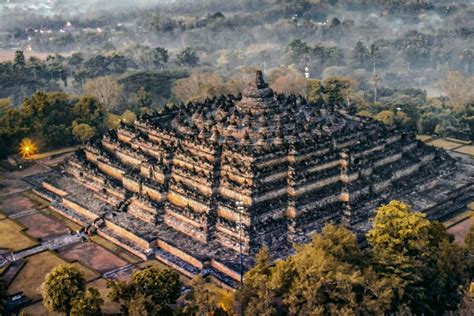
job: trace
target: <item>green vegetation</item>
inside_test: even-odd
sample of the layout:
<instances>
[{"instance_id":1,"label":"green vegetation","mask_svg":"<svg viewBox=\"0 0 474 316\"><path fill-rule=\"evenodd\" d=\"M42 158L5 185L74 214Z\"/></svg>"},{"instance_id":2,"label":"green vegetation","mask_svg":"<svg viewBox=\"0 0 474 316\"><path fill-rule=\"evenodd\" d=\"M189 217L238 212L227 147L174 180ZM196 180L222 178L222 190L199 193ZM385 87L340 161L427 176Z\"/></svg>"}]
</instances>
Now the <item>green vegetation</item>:
<instances>
[{"instance_id":1,"label":"green vegetation","mask_svg":"<svg viewBox=\"0 0 474 316\"><path fill-rule=\"evenodd\" d=\"M258 253L256 266L245 274L244 287L236 297L242 302L246 315L260 314L267 315L287 314L378 314L411 312L417 314L441 314L458 309L466 291L469 280L468 270L473 264L467 260L469 244L463 247L453 243L442 224L428 221L422 213L411 211L408 205L397 201L393 201L380 207L373 221L373 227L366 236L370 246L367 250L361 250L353 233L340 226L326 225L321 234L316 234L309 244L297 246L295 255L283 260L278 260L273 264L264 248ZM283 298L283 306L277 304L277 298Z\"/></svg>"},{"instance_id":2,"label":"green vegetation","mask_svg":"<svg viewBox=\"0 0 474 316\"><path fill-rule=\"evenodd\" d=\"M469 230L463 245L453 243L453 237L447 233L445 226L438 222L428 220L423 213L412 211L408 205L398 201L394 201L379 207L373 221L372 229L367 233L368 248L361 248L355 234L340 225L327 224L320 233L316 233L308 244L295 245L295 253L287 258L273 261L267 248L262 247L257 255L255 264L244 276L244 286L235 293L216 286L209 277L196 276L190 283L191 291L181 295L182 282L178 273L162 267L148 266L133 272L130 281L106 281L100 278L90 284L99 288L86 287L86 282L96 277L79 266L65 265L60 258L55 256L57 263L52 262L47 252L33 256L20 272L19 277L28 278L30 287L37 283L32 273L46 277L41 287L44 305L49 311L62 312L72 315L101 315L103 307L110 312L117 312L119 302L122 315L233 315L241 312L245 315L296 315L307 314L318 315L413 314L435 315L469 310L469 283L474 277L474 226ZM17 276L9 292L23 290L28 297L32 297L28 290L18 287ZM31 265L29 261L40 256L45 257ZM40 272L55 266L48 274ZM111 299L104 302L101 293ZM0 299L2 294L2 288L0 283Z\"/></svg>"},{"instance_id":3,"label":"green vegetation","mask_svg":"<svg viewBox=\"0 0 474 316\"><path fill-rule=\"evenodd\" d=\"M63 312L69 316L72 308L72 303L76 297L78 297L80 293L85 291L85 280L81 272L74 268L68 265L61 265L56 267L50 272L46 276L45 280L41 287L43 299L43 305L51 312Z\"/></svg>"},{"instance_id":4,"label":"green vegetation","mask_svg":"<svg viewBox=\"0 0 474 316\"><path fill-rule=\"evenodd\" d=\"M317 83L306 79L303 74L307 66L309 77L319 82L344 77L350 86L342 99L334 99L329 95L323 100L355 105L361 114L373 117L389 125L412 128L421 133L473 140L474 95L472 91L474 64L474 49L472 45L472 4L467 2L446 4L422 1L394 1L291 0L252 0L234 1L216 1L164 4L142 1L127 5L114 4L113 10L102 5L98 13L90 6L56 3L49 14L28 11L28 18L22 18L26 13L16 6L0 12L3 23L0 29L3 48L28 47L32 52L17 51L11 61L0 62L0 118L9 107L17 108L28 97L39 91L61 91L70 95L85 95L94 97L107 113L118 116L128 109L138 115L150 109L160 109L168 103L200 100L223 93L239 93L248 81L248 69L262 68L273 89L279 93L308 95L311 100ZM57 127L64 131L64 138L57 141L83 141L100 132L104 124L78 122L72 131L72 121L52 128L46 133L52 135ZM20 134L26 134L31 127L20 124L16 130L11 126L2 134L16 144L0 143L0 147L14 153ZM107 126L112 127L117 125L113 117ZM44 59L30 56L38 52L45 52L37 55ZM58 145L45 143L46 148ZM64 54L50 54L46 52L59 52Z\"/></svg>"},{"instance_id":5,"label":"green vegetation","mask_svg":"<svg viewBox=\"0 0 474 316\"><path fill-rule=\"evenodd\" d=\"M110 297L114 302L120 302L122 313L126 315L172 315L172 310L169 304L174 304L180 295L181 287L181 282L179 279L179 274L173 271L167 269L163 270L159 270L154 267L147 267L140 271L134 271L130 282L126 282L120 281L110 282L109 286L112 290Z\"/></svg>"},{"instance_id":6,"label":"green vegetation","mask_svg":"<svg viewBox=\"0 0 474 316\"><path fill-rule=\"evenodd\" d=\"M43 304L48 311L53 312L62 312L68 315L85 315L92 316L101 315L101 305L104 303L97 289L92 288L86 289L86 279L81 271L73 266L66 264L62 264L51 270L46 276L41 288L43 299Z\"/></svg>"},{"instance_id":7,"label":"green vegetation","mask_svg":"<svg viewBox=\"0 0 474 316\"><path fill-rule=\"evenodd\" d=\"M101 306L102 306L104 302L100 295L99 291L94 288L88 288L84 294L80 294L72 301L71 316L98 316L102 315L102 310Z\"/></svg>"},{"instance_id":8,"label":"green vegetation","mask_svg":"<svg viewBox=\"0 0 474 316\"><path fill-rule=\"evenodd\" d=\"M75 143L74 135L79 138L86 138L90 136L91 130L77 128L86 124L89 126L94 126L94 130L100 131L103 130L103 122L104 112L101 105L91 98L86 97L78 99L69 96L63 93L49 93L37 92L32 97L26 99L19 108L9 107L0 118L0 157L13 152L17 152L20 140L26 137L31 138L38 148L44 149L70 145Z\"/></svg>"},{"instance_id":9,"label":"green vegetation","mask_svg":"<svg viewBox=\"0 0 474 316\"><path fill-rule=\"evenodd\" d=\"M38 241L30 237L24 233L25 227L18 224L14 221L9 219L0 219L0 231L2 232L0 235L0 249L7 249L11 251L18 251L22 250L38 245Z\"/></svg>"}]
</instances>

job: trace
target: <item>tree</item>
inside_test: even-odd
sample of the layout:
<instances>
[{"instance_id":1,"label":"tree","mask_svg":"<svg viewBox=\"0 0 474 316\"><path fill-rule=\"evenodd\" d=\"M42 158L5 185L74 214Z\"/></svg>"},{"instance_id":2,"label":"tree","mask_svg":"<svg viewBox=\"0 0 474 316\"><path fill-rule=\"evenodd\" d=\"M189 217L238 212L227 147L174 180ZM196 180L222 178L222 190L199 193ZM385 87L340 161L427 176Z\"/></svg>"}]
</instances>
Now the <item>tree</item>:
<instances>
[{"instance_id":1,"label":"tree","mask_svg":"<svg viewBox=\"0 0 474 316\"><path fill-rule=\"evenodd\" d=\"M43 304L48 311L53 312L63 312L69 315L72 308L72 303L81 293L85 291L85 280L83 274L77 269L70 265L64 264L55 268L45 276L45 280L41 286L41 290L43 298Z\"/></svg>"},{"instance_id":2,"label":"tree","mask_svg":"<svg viewBox=\"0 0 474 316\"><path fill-rule=\"evenodd\" d=\"M130 300L128 308L128 314L131 315L135 316L139 316L158 315L157 312L157 307L153 303L150 296L146 296L142 294L138 294Z\"/></svg>"},{"instance_id":3,"label":"tree","mask_svg":"<svg viewBox=\"0 0 474 316\"><path fill-rule=\"evenodd\" d=\"M18 67L24 67L25 65L25 56L23 51L19 50L15 52L14 65Z\"/></svg>"},{"instance_id":4,"label":"tree","mask_svg":"<svg viewBox=\"0 0 474 316\"><path fill-rule=\"evenodd\" d=\"M169 59L169 55L167 50L164 48L158 47L154 49L153 56L153 62L155 66L161 69L162 69Z\"/></svg>"},{"instance_id":5,"label":"tree","mask_svg":"<svg viewBox=\"0 0 474 316\"><path fill-rule=\"evenodd\" d=\"M468 256L468 263L470 274L470 279L473 280L474 278L474 223L470 228L469 232L466 235L464 241L465 246L467 250Z\"/></svg>"},{"instance_id":6,"label":"tree","mask_svg":"<svg viewBox=\"0 0 474 316\"><path fill-rule=\"evenodd\" d=\"M285 58L287 59L287 63L290 64L298 64L298 65L304 62L308 62L308 59L310 48L307 44L307 43L298 39L295 39L290 43L286 49L285 54Z\"/></svg>"},{"instance_id":7,"label":"tree","mask_svg":"<svg viewBox=\"0 0 474 316\"><path fill-rule=\"evenodd\" d=\"M188 78L177 80L172 90L175 97L182 102L190 102L203 101L209 97L218 96L226 93L226 87L222 78L218 74L214 73L193 72Z\"/></svg>"},{"instance_id":8,"label":"tree","mask_svg":"<svg viewBox=\"0 0 474 316\"><path fill-rule=\"evenodd\" d=\"M392 295L389 280L385 278L379 279L375 273L365 265L363 252L359 248L355 235L343 227L326 224L321 234L315 234L309 244L297 246L295 255L283 260L277 261L272 276L272 288L282 297L290 315L328 315L351 314L382 314L389 308Z\"/></svg>"},{"instance_id":9,"label":"tree","mask_svg":"<svg viewBox=\"0 0 474 316\"><path fill-rule=\"evenodd\" d=\"M425 214L418 212L413 212L408 205L398 201L392 201L388 204L380 206L373 221L373 228L367 233L367 239L371 247L374 269L383 277L392 278L396 284L393 288L394 294L392 304L392 312L396 311L399 306L407 306L414 314L443 314L447 311L456 309L463 296L462 288L466 286L466 271L465 254L460 246L452 243L452 239L443 225L437 222L431 222L425 218Z\"/></svg>"},{"instance_id":10,"label":"tree","mask_svg":"<svg viewBox=\"0 0 474 316\"><path fill-rule=\"evenodd\" d=\"M441 89L449 98L449 103L453 110L460 113L466 110L467 105L474 102L474 91L472 88L474 85L474 76L465 76L460 72L451 71L447 73L446 77L439 81L438 84Z\"/></svg>"},{"instance_id":11,"label":"tree","mask_svg":"<svg viewBox=\"0 0 474 316\"><path fill-rule=\"evenodd\" d=\"M0 119L3 116L6 111L12 107L12 102L11 98L0 98Z\"/></svg>"},{"instance_id":12,"label":"tree","mask_svg":"<svg viewBox=\"0 0 474 316\"><path fill-rule=\"evenodd\" d=\"M354 85L354 81L352 79L344 77L330 77L323 80L322 84L323 88L323 100L331 105L344 105L342 104L350 105L352 97L352 90Z\"/></svg>"},{"instance_id":13,"label":"tree","mask_svg":"<svg viewBox=\"0 0 474 316\"><path fill-rule=\"evenodd\" d=\"M123 87L113 78L109 76L100 77L86 81L83 87L83 90L86 95L93 97L99 101L104 107L106 111L111 111L116 110L120 102L122 97Z\"/></svg>"},{"instance_id":14,"label":"tree","mask_svg":"<svg viewBox=\"0 0 474 316\"><path fill-rule=\"evenodd\" d=\"M182 50L176 55L176 63L180 66L193 67L197 65L199 61L199 58L196 53L192 48L188 47L187 47Z\"/></svg>"},{"instance_id":15,"label":"tree","mask_svg":"<svg viewBox=\"0 0 474 316\"><path fill-rule=\"evenodd\" d=\"M185 299L188 303L183 312L189 315L207 315L222 316L229 315L228 312L232 307L232 293L213 284L209 277L205 277L198 275L193 278L191 284L192 290L190 293Z\"/></svg>"},{"instance_id":16,"label":"tree","mask_svg":"<svg viewBox=\"0 0 474 316\"><path fill-rule=\"evenodd\" d=\"M474 62L474 51L473 49L465 48L461 54L460 59L464 66L464 71L466 74L470 74L472 71L471 72L471 67Z\"/></svg>"},{"instance_id":17,"label":"tree","mask_svg":"<svg viewBox=\"0 0 474 316\"><path fill-rule=\"evenodd\" d=\"M82 97L75 103L72 111L76 122L80 123L84 123L96 128L100 130L104 122L105 112L103 105L98 102L94 97Z\"/></svg>"},{"instance_id":18,"label":"tree","mask_svg":"<svg viewBox=\"0 0 474 316\"><path fill-rule=\"evenodd\" d=\"M365 68L368 64L370 61L370 53L366 46L360 41L359 40L353 50L352 59L354 67L359 68Z\"/></svg>"},{"instance_id":19,"label":"tree","mask_svg":"<svg viewBox=\"0 0 474 316\"><path fill-rule=\"evenodd\" d=\"M243 309L245 315L275 315L277 312L275 291L271 287L270 280L272 276L272 268L273 264L268 252L268 248L262 247L256 256L256 263L253 268L248 271L244 276L244 286L236 295L242 305Z\"/></svg>"},{"instance_id":20,"label":"tree","mask_svg":"<svg viewBox=\"0 0 474 316\"><path fill-rule=\"evenodd\" d=\"M162 315L172 315L170 305L176 302L181 292L181 282L177 273L169 269L161 270L150 266L141 271L134 271L132 275L131 281L127 283L122 281L110 282L108 286L111 288L110 298L115 302L120 302L122 311L125 313L130 313L130 307L139 311L147 311L151 310L157 314Z\"/></svg>"},{"instance_id":21,"label":"tree","mask_svg":"<svg viewBox=\"0 0 474 316\"><path fill-rule=\"evenodd\" d=\"M134 105L132 109L137 114L141 113L141 112L151 108L153 103L152 97L150 93L147 92L143 86L137 91L137 92L134 98L133 103Z\"/></svg>"},{"instance_id":22,"label":"tree","mask_svg":"<svg viewBox=\"0 0 474 316\"><path fill-rule=\"evenodd\" d=\"M285 68L285 67L274 69L270 74L268 78L271 87L275 92L280 93L287 94L306 95L308 88L308 81L303 74L298 71L294 68L290 66L291 67Z\"/></svg>"},{"instance_id":23,"label":"tree","mask_svg":"<svg viewBox=\"0 0 474 316\"><path fill-rule=\"evenodd\" d=\"M392 111L386 110L384 111L382 111L375 115L374 118L375 119L389 126L393 126L395 122L395 115Z\"/></svg>"},{"instance_id":24,"label":"tree","mask_svg":"<svg viewBox=\"0 0 474 316\"><path fill-rule=\"evenodd\" d=\"M72 128L72 132L75 137L82 142L88 141L89 140L94 136L96 132L95 128L94 128L87 124L83 123L81 123L73 122Z\"/></svg>"},{"instance_id":25,"label":"tree","mask_svg":"<svg viewBox=\"0 0 474 316\"><path fill-rule=\"evenodd\" d=\"M94 288L88 288L85 293L80 293L72 302L71 316L98 316L102 315L102 311L101 307L104 302L100 295L99 291Z\"/></svg>"}]
</instances>

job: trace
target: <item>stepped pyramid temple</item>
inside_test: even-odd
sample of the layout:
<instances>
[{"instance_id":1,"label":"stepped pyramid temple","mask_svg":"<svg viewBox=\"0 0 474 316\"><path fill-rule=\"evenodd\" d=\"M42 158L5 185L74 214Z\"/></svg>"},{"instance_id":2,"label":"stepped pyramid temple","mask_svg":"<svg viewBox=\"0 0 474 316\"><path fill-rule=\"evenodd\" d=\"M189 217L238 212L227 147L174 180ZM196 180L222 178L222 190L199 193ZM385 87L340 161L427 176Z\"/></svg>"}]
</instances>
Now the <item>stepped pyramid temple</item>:
<instances>
[{"instance_id":1,"label":"stepped pyramid temple","mask_svg":"<svg viewBox=\"0 0 474 316\"><path fill-rule=\"evenodd\" d=\"M131 125L124 125L87 145L65 164L62 170L43 179L38 192L51 201L51 208L83 226L88 233L96 233L145 259L156 258L190 276L205 270L224 282L231 283L240 279L240 258L242 252L243 270L248 269L257 250L265 243L277 258L290 254L293 242L305 242L328 221L345 224L361 236L369 227L369 220L377 206L392 199L405 200L415 209L425 211L429 218L446 218L460 210L472 196L472 168L456 160L443 151L417 141L413 132L401 132L369 118L356 116L350 107L306 101L303 97L276 95L263 80L262 72L257 71L252 83L238 96L224 96L163 110L160 114L143 116Z\"/></svg>"}]
</instances>

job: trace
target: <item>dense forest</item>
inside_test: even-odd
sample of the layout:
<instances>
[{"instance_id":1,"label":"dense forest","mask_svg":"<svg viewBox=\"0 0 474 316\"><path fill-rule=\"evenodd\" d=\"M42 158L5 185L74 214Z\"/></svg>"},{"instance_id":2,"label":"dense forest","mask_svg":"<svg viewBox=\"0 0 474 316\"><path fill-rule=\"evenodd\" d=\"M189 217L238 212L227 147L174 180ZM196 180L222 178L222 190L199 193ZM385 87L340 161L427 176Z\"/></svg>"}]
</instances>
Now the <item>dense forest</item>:
<instances>
[{"instance_id":1,"label":"dense forest","mask_svg":"<svg viewBox=\"0 0 474 316\"><path fill-rule=\"evenodd\" d=\"M38 91L65 94L69 100L91 97L98 102L104 113L100 125L88 127L96 131L116 125L122 115L160 109L169 104L201 100L224 93L237 93L246 85L251 69L261 68L275 92L311 96L313 88L335 77L344 82L344 102L357 106L360 115L370 116L389 124L395 124L424 133L467 139L474 139L474 19L474 5L468 2L424 1L255 0L233 1L137 1L133 6L124 2L115 3L91 1L75 2L62 0L33 10L15 1L0 5L0 48L5 52L17 51L15 56L0 63L0 139L4 155L14 151L20 138L27 136L40 139L45 148L53 146L50 135L38 134L40 128L30 129L27 107L38 98L31 96ZM67 144L86 139L85 135L74 136L73 123L80 124L78 120L71 118L62 128L67 128ZM56 118L46 118L40 124L50 124Z\"/></svg>"}]
</instances>

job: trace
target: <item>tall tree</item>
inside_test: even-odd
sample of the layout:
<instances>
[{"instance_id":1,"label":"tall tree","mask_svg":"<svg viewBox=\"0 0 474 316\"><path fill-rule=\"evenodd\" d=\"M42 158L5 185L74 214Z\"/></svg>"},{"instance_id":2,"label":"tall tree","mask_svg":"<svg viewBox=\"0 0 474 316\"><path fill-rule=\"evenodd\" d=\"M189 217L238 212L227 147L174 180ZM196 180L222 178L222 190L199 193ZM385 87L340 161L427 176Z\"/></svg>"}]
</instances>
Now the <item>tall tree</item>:
<instances>
[{"instance_id":1,"label":"tall tree","mask_svg":"<svg viewBox=\"0 0 474 316\"><path fill-rule=\"evenodd\" d=\"M472 72L471 70L474 63L474 51L473 49L465 48L461 54L460 59L464 66L464 72L467 74L471 74Z\"/></svg>"},{"instance_id":2,"label":"tall tree","mask_svg":"<svg viewBox=\"0 0 474 316\"><path fill-rule=\"evenodd\" d=\"M76 268L70 265L60 265L46 275L45 280L41 286L41 290L43 298L43 304L48 311L53 312L63 312L69 316L72 308L72 302L85 291L85 280L83 274Z\"/></svg>"},{"instance_id":3,"label":"tall tree","mask_svg":"<svg viewBox=\"0 0 474 316\"><path fill-rule=\"evenodd\" d=\"M232 308L232 297L231 292L223 289L213 284L209 277L205 277L198 275L193 278L191 284L192 290L189 295L185 299L187 304L183 311L187 315L208 315L221 316L230 315L226 312Z\"/></svg>"},{"instance_id":4,"label":"tall tree","mask_svg":"<svg viewBox=\"0 0 474 316\"><path fill-rule=\"evenodd\" d=\"M370 53L367 47L360 41L359 40L353 50L352 59L354 67L363 68L367 66L370 61Z\"/></svg>"},{"instance_id":5,"label":"tall tree","mask_svg":"<svg viewBox=\"0 0 474 316\"><path fill-rule=\"evenodd\" d=\"M272 268L273 264L268 252L268 248L262 247L256 256L256 263L253 268L248 271L244 276L244 286L236 295L239 299L239 304L242 304L245 315L277 315L275 291L271 287L270 281L272 274Z\"/></svg>"},{"instance_id":6,"label":"tall tree","mask_svg":"<svg viewBox=\"0 0 474 316\"><path fill-rule=\"evenodd\" d=\"M367 233L367 239L372 249L374 267L380 275L397 280L397 286L392 288L396 294L392 303L392 311L396 311L399 306L406 305L413 312L417 314L437 314L456 309L462 298L462 289L466 281L465 274L466 270L465 255L459 246L452 243L452 239L442 224L431 222L425 218L425 214L418 212L413 212L408 205L398 201L391 201L390 203L379 208L373 222L373 228Z\"/></svg>"},{"instance_id":7,"label":"tall tree","mask_svg":"<svg viewBox=\"0 0 474 316\"><path fill-rule=\"evenodd\" d=\"M154 65L160 69L162 69L167 62L168 64L169 56L168 52L165 48L159 47L158 47L154 49L153 56L153 61Z\"/></svg>"},{"instance_id":8,"label":"tall tree","mask_svg":"<svg viewBox=\"0 0 474 316\"><path fill-rule=\"evenodd\" d=\"M176 55L176 63L180 66L193 67L197 65L199 61L199 58L196 53L192 48L188 47L187 47L182 50Z\"/></svg>"},{"instance_id":9,"label":"tall tree","mask_svg":"<svg viewBox=\"0 0 474 316\"><path fill-rule=\"evenodd\" d=\"M84 93L88 96L94 97L96 99L105 107L106 111L111 111L116 110L121 100L123 91L123 87L113 78L109 76L100 77L86 81L83 87Z\"/></svg>"},{"instance_id":10,"label":"tall tree","mask_svg":"<svg viewBox=\"0 0 474 316\"><path fill-rule=\"evenodd\" d=\"M313 315L364 314L382 314L390 307L391 291L388 280L384 278L379 279L371 269L365 267L364 255L358 246L356 236L342 226L335 226L328 224L323 229L322 233L314 235L312 241L308 244L297 247L295 255L276 263L272 278L272 285L276 292L283 297L283 301L292 315L304 315L309 314Z\"/></svg>"},{"instance_id":11,"label":"tall tree","mask_svg":"<svg viewBox=\"0 0 474 316\"><path fill-rule=\"evenodd\" d=\"M132 306L138 310L152 310L160 315L171 315L172 311L170 305L176 302L180 294L181 288L181 282L177 273L171 270L160 270L150 266L141 271L134 271L130 282L121 282L123 281L110 282L109 286L112 290L109 297L116 302L120 302L122 311L127 314L131 311L128 309Z\"/></svg>"},{"instance_id":12,"label":"tall tree","mask_svg":"<svg viewBox=\"0 0 474 316\"><path fill-rule=\"evenodd\" d=\"M468 256L468 262L470 277L471 280L474 280L474 224L472 224L469 231L466 235L464 241L465 246L467 250Z\"/></svg>"},{"instance_id":13,"label":"tall tree","mask_svg":"<svg viewBox=\"0 0 474 316\"><path fill-rule=\"evenodd\" d=\"M25 56L23 51L19 50L15 52L14 65L17 67L24 67L25 65Z\"/></svg>"},{"instance_id":14,"label":"tall tree","mask_svg":"<svg viewBox=\"0 0 474 316\"><path fill-rule=\"evenodd\" d=\"M102 316L102 306L104 302L99 292L96 288L88 288L85 293L80 293L72 302L71 316Z\"/></svg>"},{"instance_id":15,"label":"tall tree","mask_svg":"<svg viewBox=\"0 0 474 316\"><path fill-rule=\"evenodd\" d=\"M95 128L94 128L87 124L83 123L81 123L73 122L72 128L72 132L75 137L81 142L85 142L89 140L94 136L96 132Z\"/></svg>"}]
</instances>

